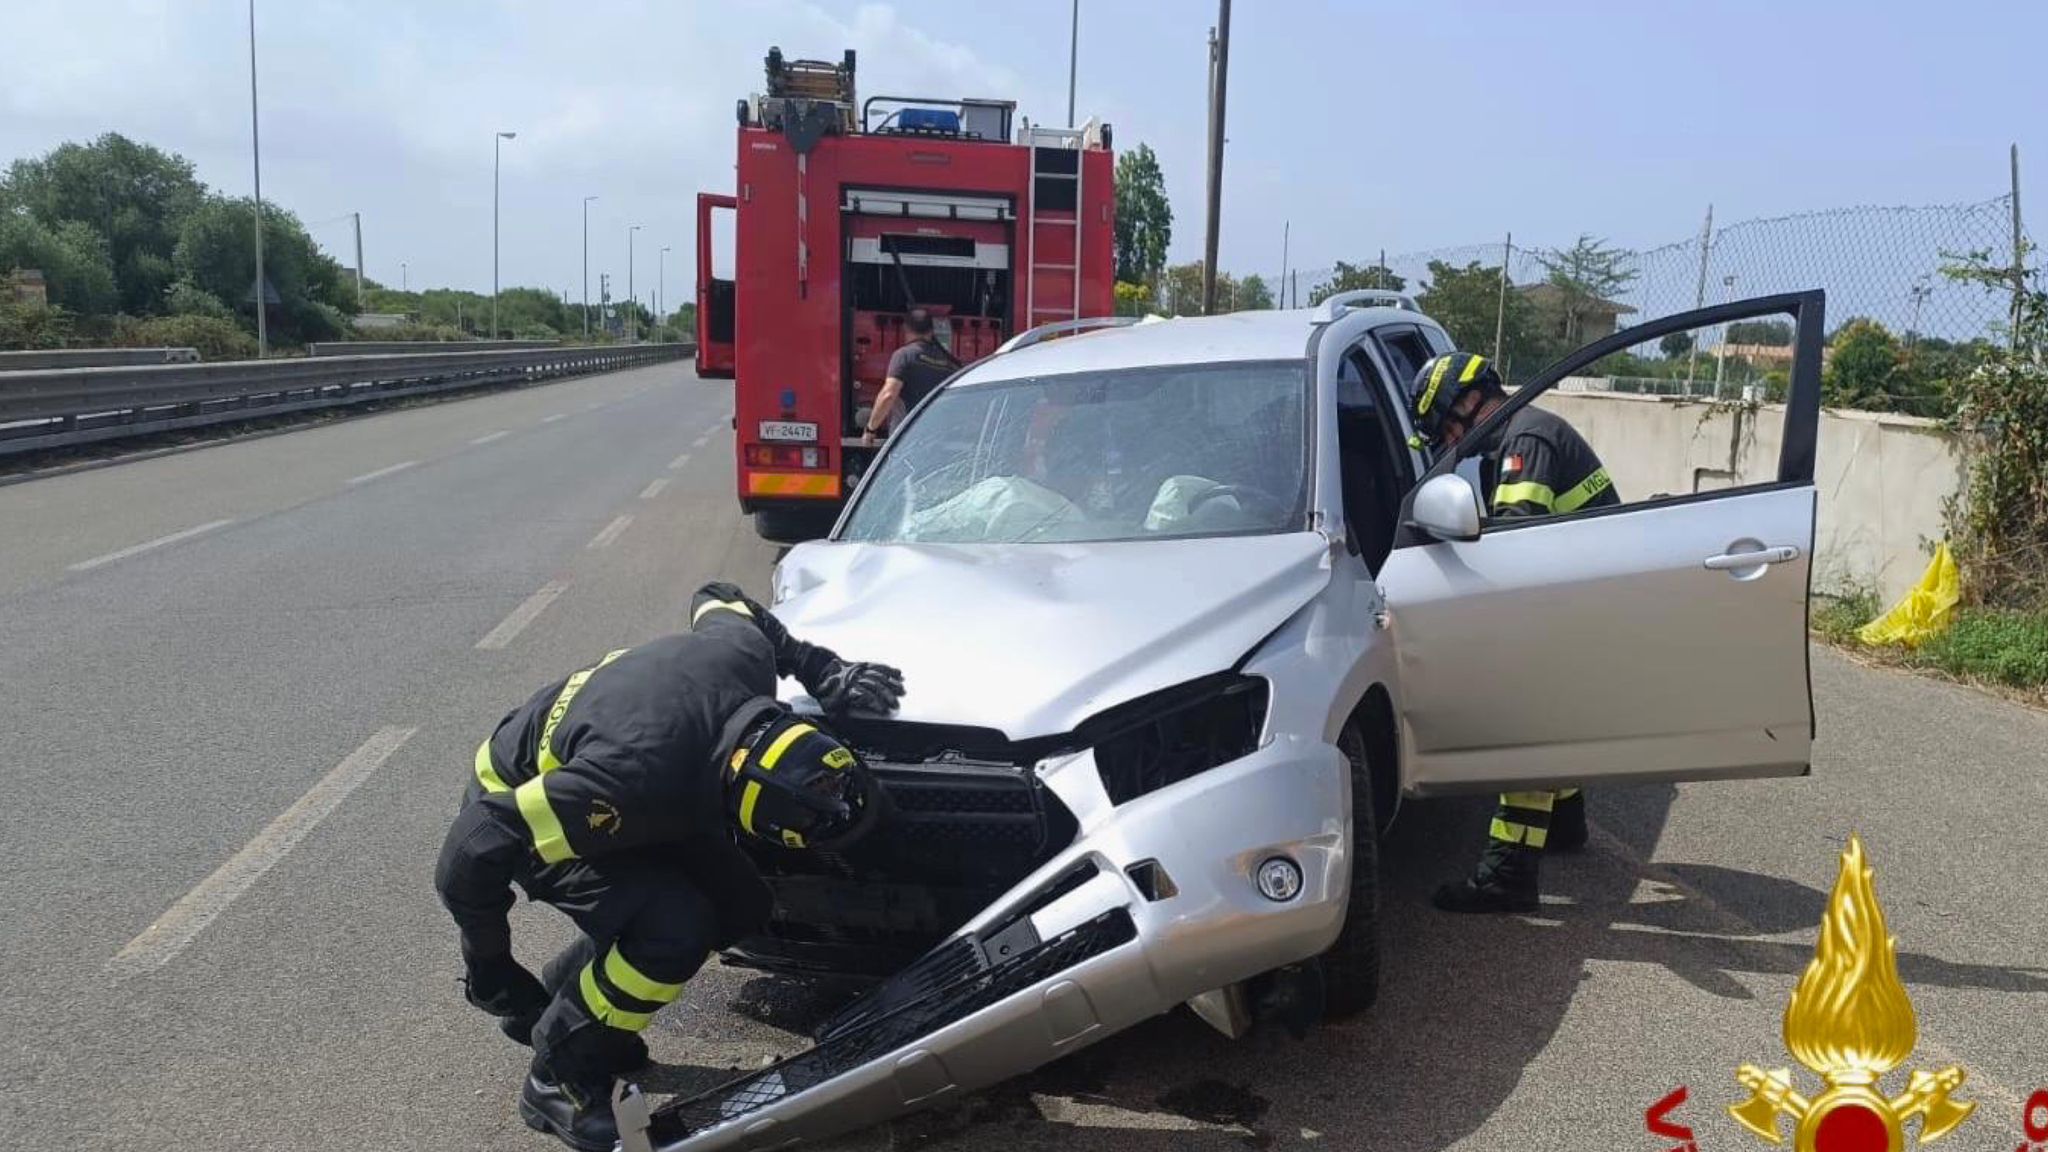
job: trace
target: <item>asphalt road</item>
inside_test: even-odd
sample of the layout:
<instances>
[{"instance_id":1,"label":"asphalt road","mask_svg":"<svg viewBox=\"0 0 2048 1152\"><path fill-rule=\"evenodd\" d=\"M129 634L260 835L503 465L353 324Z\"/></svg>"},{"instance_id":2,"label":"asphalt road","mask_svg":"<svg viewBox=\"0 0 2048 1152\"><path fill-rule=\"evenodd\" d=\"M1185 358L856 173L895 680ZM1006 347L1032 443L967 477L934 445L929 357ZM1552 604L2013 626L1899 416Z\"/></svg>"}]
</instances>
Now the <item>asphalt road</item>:
<instances>
[{"instance_id":1,"label":"asphalt road","mask_svg":"<svg viewBox=\"0 0 2048 1152\"><path fill-rule=\"evenodd\" d=\"M432 861L479 736L532 687L605 651L680 625L691 589L714 574L762 589L774 554L732 509L728 389L666 366L437 405L0 487L0 789L7 821L0 861L0 1148L548 1149L513 1114L524 1055L458 999L453 934L430 889ZM1644 1129L1644 1109L1682 1084L1691 1096L1674 1114L1712 1150L1751 1142L1726 1115L1736 1064L1784 1065L1779 1015L1805 961L1846 834L1864 835L1921 1028L1912 1068L1961 1063L1979 1112L1945 1146L2008 1149L2019 1143L2021 1102L2048 1082L2048 717L1961 689L1815 655L1820 741L1812 779L1595 793L1591 850L1553 863L1544 915L1503 920L1446 919L1423 907L1429 885L1464 865L1483 821L1473 803L1409 805L1387 846L1386 969L1382 1005L1343 1027L1229 1043L1178 1013L956 1107L849 1138L843 1147L1124 1150L1312 1145L1377 1149L1671 1147ZM656 1090L690 1089L790 1048L835 994L712 967L653 1028ZM520 949L535 965L566 938L551 914L520 907Z\"/></svg>"}]
</instances>

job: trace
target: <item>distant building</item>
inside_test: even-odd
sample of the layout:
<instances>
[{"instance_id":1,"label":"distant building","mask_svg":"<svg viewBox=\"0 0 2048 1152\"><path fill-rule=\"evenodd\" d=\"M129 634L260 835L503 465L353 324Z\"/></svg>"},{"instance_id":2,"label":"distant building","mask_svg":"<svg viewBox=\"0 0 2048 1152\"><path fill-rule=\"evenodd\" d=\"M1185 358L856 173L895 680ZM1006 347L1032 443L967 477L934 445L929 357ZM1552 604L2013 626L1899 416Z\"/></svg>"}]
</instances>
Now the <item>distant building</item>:
<instances>
[{"instance_id":1,"label":"distant building","mask_svg":"<svg viewBox=\"0 0 2048 1152\"><path fill-rule=\"evenodd\" d=\"M1570 331L1567 291L1557 285L1545 282L1520 286L1515 289L1529 302L1546 335L1557 341L1579 346L1614 334L1619 326L1619 317L1636 313L1633 307L1596 297L1579 305L1577 332Z\"/></svg>"},{"instance_id":2,"label":"distant building","mask_svg":"<svg viewBox=\"0 0 2048 1152\"><path fill-rule=\"evenodd\" d=\"M14 301L19 304L41 306L48 306L47 285L40 269L19 269L8 275L7 287Z\"/></svg>"}]
</instances>

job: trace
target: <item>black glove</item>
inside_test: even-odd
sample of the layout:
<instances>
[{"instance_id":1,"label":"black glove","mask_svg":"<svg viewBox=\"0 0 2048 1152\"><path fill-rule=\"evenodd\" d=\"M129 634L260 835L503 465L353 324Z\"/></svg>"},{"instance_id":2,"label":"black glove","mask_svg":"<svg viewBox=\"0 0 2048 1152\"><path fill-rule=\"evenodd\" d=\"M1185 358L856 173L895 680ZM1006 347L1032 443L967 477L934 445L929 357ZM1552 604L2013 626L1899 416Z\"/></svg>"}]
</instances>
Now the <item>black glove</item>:
<instances>
[{"instance_id":1,"label":"black glove","mask_svg":"<svg viewBox=\"0 0 2048 1152\"><path fill-rule=\"evenodd\" d=\"M828 714L838 716L857 711L886 714L894 711L904 691L903 674L898 670L884 664L833 660L807 688Z\"/></svg>"},{"instance_id":2,"label":"black glove","mask_svg":"<svg viewBox=\"0 0 2048 1152\"><path fill-rule=\"evenodd\" d=\"M537 1018L551 998L539 980L507 952L486 958L466 956L465 996L472 1005L491 1015L503 1018Z\"/></svg>"}]
</instances>

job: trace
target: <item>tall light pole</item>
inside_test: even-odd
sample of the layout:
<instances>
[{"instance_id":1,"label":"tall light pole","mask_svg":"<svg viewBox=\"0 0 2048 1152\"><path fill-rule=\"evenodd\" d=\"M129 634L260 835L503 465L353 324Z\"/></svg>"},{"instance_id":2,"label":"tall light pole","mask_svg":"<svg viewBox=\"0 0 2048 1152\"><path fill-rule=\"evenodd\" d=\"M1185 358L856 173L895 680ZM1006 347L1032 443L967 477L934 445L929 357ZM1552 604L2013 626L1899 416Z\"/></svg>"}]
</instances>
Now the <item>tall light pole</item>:
<instances>
[{"instance_id":1,"label":"tall light pole","mask_svg":"<svg viewBox=\"0 0 2048 1152\"><path fill-rule=\"evenodd\" d=\"M583 197L583 253L582 260L583 334L587 343L590 333L588 283L588 205L599 198L594 195Z\"/></svg>"},{"instance_id":2,"label":"tall light pole","mask_svg":"<svg viewBox=\"0 0 2048 1152\"><path fill-rule=\"evenodd\" d=\"M497 131L494 136L493 219L493 284L490 339L498 339L499 252L499 182L501 141L516 138L516 131Z\"/></svg>"},{"instance_id":3,"label":"tall light pole","mask_svg":"<svg viewBox=\"0 0 2048 1152\"><path fill-rule=\"evenodd\" d=\"M401 272L402 292L409 293L409 272L408 263L401 261Z\"/></svg>"},{"instance_id":4,"label":"tall light pole","mask_svg":"<svg viewBox=\"0 0 2048 1152\"><path fill-rule=\"evenodd\" d=\"M360 312L363 302L363 263L362 240L360 221L360 211L351 213L354 225L355 256L356 304Z\"/></svg>"},{"instance_id":5,"label":"tall light pole","mask_svg":"<svg viewBox=\"0 0 2048 1152\"><path fill-rule=\"evenodd\" d=\"M1075 91L1078 51L1078 24L1079 0L1073 0L1070 24L1070 56L1068 116L1067 114L1068 128L1075 127L1076 108Z\"/></svg>"},{"instance_id":6,"label":"tall light pole","mask_svg":"<svg viewBox=\"0 0 2048 1152\"><path fill-rule=\"evenodd\" d=\"M1724 377L1726 348L1728 340L1729 325L1724 323L1721 328L1720 337L1717 343L1715 379L1715 397L1719 398ZM1724 303L1733 299L1737 276L1730 274L1723 277L1724 293Z\"/></svg>"},{"instance_id":7,"label":"tall light pole","mask_svg":"<svg viewBox=\"0 0 2048 1152\"><path fill-rule=\"evenodd\" d=\"M637 343L637 318L638 304L634 289L634 234L643 228L643 224L630 225L628 230L629 248L629 279L627 299L632 306L629 310L631 327L629 334L628 343Z\"/></svg>"},{"instance_id":8,"label":"tall light pole","mask_svg":"<svg viewBox=\"0 0 2048 1152\"><path fill-rule=\"evenodd\" d=\"M252 160L254 191L255 227L254 231L255 293L259 358L267 355L267 317L264 268L262 201L260 182L260 137L258 121L256 40L255 35L255 0L249 0L249 30L252 142Z\"/></svg>"},{"instance_id":9,"label":"tall light pole","mask_svg":"<svg viewBox=\"0 0 2048 1152\"><path fill-rule=\"evenodd\" d=\"M655 311L658 325L662 318L665 314L665 257L667 252L671 250L670 246L664 246L660 249L658 261L659 271Z\"/></svg>"}]
</instances>

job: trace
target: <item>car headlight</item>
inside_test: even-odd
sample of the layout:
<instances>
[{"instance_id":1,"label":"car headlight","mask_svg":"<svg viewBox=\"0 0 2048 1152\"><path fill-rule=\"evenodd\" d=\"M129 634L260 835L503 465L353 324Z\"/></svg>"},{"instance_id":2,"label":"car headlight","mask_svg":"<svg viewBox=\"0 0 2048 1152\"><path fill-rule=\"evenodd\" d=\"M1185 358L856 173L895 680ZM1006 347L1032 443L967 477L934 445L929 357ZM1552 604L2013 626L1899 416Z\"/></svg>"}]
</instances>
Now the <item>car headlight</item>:
<instances>
[{"instance_id":1,"label":"car headlight","mask_svg":"<svg viewBox=\"0 0 2048 1152\"><path fill-rule=\"evenodd\" d=\"M1224 672L1170 688L1114 708L1087 721L1076 734L1083 746L1092 745L1105 790L1113 803L1120 804L1251 753L1259 746L1270 695L1269 683L1263 678Z\"/></svg>"}]
</instances>

